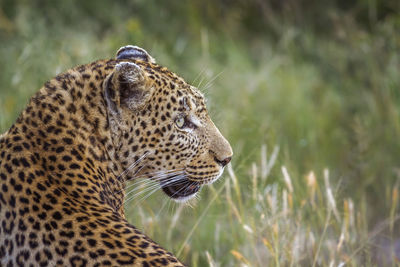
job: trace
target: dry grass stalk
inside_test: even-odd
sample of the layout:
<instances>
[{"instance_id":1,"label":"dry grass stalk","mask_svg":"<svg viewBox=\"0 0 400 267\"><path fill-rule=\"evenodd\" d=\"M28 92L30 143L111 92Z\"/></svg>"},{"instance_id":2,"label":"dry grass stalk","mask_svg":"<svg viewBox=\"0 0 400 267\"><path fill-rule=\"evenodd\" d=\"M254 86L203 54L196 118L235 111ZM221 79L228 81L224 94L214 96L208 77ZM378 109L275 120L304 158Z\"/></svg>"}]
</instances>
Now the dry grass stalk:
<instances>
[{"instance_id":1,"label":"dry grass stalk","mask_svg":"<svg viewBox=\"0 0 400 267\"><path fill-rule=\"evenodd\" d=\"M398 203L398 188L396 185L392 190L391 198L392 198L390 213L390 232L393 233L393 229L395 220L394 217L396 216L396 212Z\"/></svg>"},{"instance_id":2,"label":"dry grass stalk","mask_svg":"<svg viewBox=\"0 0 400 267\"><path fill-rule=\"evenodd\" d=\"M209 252L207 251L205 252L207 260L209 264L209 267L215 267L217 266L214 261Z\"/></svg>"},{"instance_id":3,"label":"dry grass stalk","mask_svg":"<svg viewBox=\"0 0 400 267\"><path fill-rule=\"evenodd\" d=\"M284 178L285 183L290 193L294 192L293 191L293 188L290 176L289 175L286 167L284 166L281 167L281 168Z\"/></svg>"},{"instance_id":4,"label":"dry grass stalk","mask_svg":"<svg viewBox=\"0 0 400 267\"><path fill-rule=\"evenodd\" d=\"M258 189L257 186L257 166L254 162L252 165L252 196L254 201L257 201L257 193Z\"/></svg>"},{"instance_id":5,"label":"dry grass stalk","mask_svg":"<svg viewBox=\"0 0 400 267\"><path fill-rule=\"evenodd\" d=\"M313 171L311 171L306 177L308 189L309 189L309 192L311 204L315 209L315 195L317 187L317 181L315 175Z\"/></svg>"},{"instance_id":6,"label":"dry grass stalk","mask_svg":"<svg viewBox=\"0 0 400 267\"><path fill-rule=\"evenodd\" d=\"M251 265L250 261L245 258L241 253L235 250L232 250L230 251L233 256L239 261L247 266L251 266Z\"/></svg>"},{"instance_id":7,"label":"dry grass stalk","mask_svg":"<svg viewBox=\"0 0 400 267\"><path fill-rule=\"evenodd\" d=\"M324 180L325 182L328 206L332 211L335 217L339 222L340 220L340 218L339 213L337 209L336 203L331 187L329 181L329 173L328 169L324 169Z\"/></svg>"}]
</instances>

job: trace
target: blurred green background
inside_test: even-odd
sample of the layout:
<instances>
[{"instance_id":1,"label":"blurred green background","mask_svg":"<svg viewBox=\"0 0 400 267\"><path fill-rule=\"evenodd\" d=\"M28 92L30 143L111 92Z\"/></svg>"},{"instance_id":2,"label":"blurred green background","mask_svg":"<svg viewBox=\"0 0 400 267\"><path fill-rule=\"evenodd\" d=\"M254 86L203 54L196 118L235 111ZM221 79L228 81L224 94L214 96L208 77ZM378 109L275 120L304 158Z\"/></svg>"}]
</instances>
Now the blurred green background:
<instances>
[{"instance_id":1,"label":"blurred green background","mask_svg":"<svg viewBox=\"0 0 400 267\"><path fill-rule=\"evenodd\" d=\"M357 250L365 251L365 239L388 217L396 230L397 195L400 173L400 1L396 0L322 0L318 1L304 0L248 0L228 1L224 0L164 1L149 0L123 1L89 0L85 1L19 0L1 0L0 5L0 129L2 133L9 128L34 92L47 80L59 73L78 64L88 63L97 59L113 57L120 45L133 44L145 48L158 62L176 72L205 93L211 116L232 145L235 153L232 165L242 191L233 202L243 202L247 216L252 216L270 185L276 185L281 194L285 186L280 166L286 165L293 183L293 209L306 207L302 201L306 194L305 176L313 170L321 184L323 168L329 169L331 186L335 187L335 197L339 201L351 198L364 228L364 238L347 251L356 265L377 262L373 249L356 259ZM227 175L213 188L203 190L201 199L193 209L185 210L167 239L163 229L151 226L145 219L158 210L157 201L149 201L144 212L138 215L137 210L127 207L129 220L150 232L151 236L173 251L178 251L188 232L193 229L193 235L188 237L182 258L194 266L220 265L225 266L244 264L251 266L262 266L257 258L259 241L255 240L255 247L247 250L245 234L232 237L228 233L216 239L216 226L226 219L221 213L226 210L225 198L218 199L207 208L215 193L227 190L223 180L231 179ZM280 147L276 163L265 182L256 186L250 180L261 167L263 158L260 148L264 144L269 154L274 146ZM316 228L316 238L323 240L324 221L304 212L301 222L305 229ZM295 261L320 265L330 264L330 256L322 255L320 260L314 252ZM159 225L180 208L169 203L173 208L166 208L160 216L155 216ZM288 264L287 257L270 255L270 265ZM341 225L336 226L331 231L333 238L341 233ZM255 202L249 201L253 190L262 197ZM233 222L228 227L222 223L220 231L237 229ZM207 214L201 221L196 219L204 210ZM254 224L262 236L265 229ZM339 213L344 213L345 208L338 204ZM391 229L391 237L400 235ZM344 255L335 255L337 263Z\"/></svg>"}]
</instances>

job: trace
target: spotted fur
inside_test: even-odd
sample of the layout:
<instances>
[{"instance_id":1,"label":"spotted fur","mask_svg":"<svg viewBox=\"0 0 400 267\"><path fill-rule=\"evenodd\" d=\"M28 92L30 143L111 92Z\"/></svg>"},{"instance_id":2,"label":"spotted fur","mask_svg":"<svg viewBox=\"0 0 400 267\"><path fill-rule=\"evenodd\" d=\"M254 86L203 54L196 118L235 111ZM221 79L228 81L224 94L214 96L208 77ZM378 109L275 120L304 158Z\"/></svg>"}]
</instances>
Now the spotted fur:
<instances>
[{"instance_id":1,"label":"spotted fur","mask_svg":"<svg viewBox=\"0 0 400 267\"><path fill-rule=\"evenodd\" d=\"M133 46L126 46L119 50L116 59L98 61L71 69L49 81L31 99L28 105L8 131L0 136L0 266L184 266L179 260L126 221L123 208L125 182L136 177L146 177L156 180L155 173L164 173L163 179L157 180L165 193L175 200L185 200L195 195L202 185L215 181L221 174L225 165L230 161L233 151L208 116L203 96L197 89L169 70L156 64L153 58L143 49ZM174 176L167 176L170 170L182 170L182 174L171 183Z\"/></svg>"}]
</instances>

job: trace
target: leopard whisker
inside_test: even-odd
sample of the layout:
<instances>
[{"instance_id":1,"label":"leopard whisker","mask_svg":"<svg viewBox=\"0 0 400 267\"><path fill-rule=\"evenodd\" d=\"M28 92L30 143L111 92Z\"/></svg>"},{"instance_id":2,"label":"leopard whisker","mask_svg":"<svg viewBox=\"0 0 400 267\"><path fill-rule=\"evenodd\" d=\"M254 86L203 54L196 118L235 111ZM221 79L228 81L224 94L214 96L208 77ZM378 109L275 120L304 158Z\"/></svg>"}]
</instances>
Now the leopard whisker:
<instances>
[{"instance_id":1,"label":"leopard whisker","mask_svg":"<svg viewBox=\"0 0 400 267\"><path fill-rule=\"evenodd\" d=\"M150 151L146 151L139 159L134 162L126 169L117 177L118 180L128 173L130 171L135 167L146 157L151 153Z\"/></svg>"},{"instance_id":2,"label":"leopard whisker","mask_svg":"<svg viewBox=\"0 0 400 267\"><path fill-rule=\"evenodd\" d=\"M150 186L146 188L140 187L135 188L133 189L128 193L124 196L126 197L133 192L143 189L144 190L136 193L134 195L141 193L142 193L156 187L156 188L160 187L161 189L161 185L157 182L154 182L154 184L150 184ZM182 178L184 178L184 176L176 176L169 178L165 179L166 181L167 182L163 183L163 186L175 185L179 185L181 182Z\"/></svg>"},{"instance_id":3,"label":"leopard whisker","mask_svg":"<svg viewBox=\"0 0 400 267\"><path fill-rule=\"evenodd\" d=\"M121 190L122 191L126 190L125 195L125 197L131 193L135 191L137 191L147 187L150 186L156 185L157 183L153 181L142 181L142 183L134 184L131 185Z\"/></svg>"},{"instance_id":4,"label":"leopard whisker","mask_svg":"<svg viewBox=\"0 0 400 267\"><path fill-rule=\"evenodd\" d=\"M138 179L147 178L153 179L155 177L148 177L151 176L161 174L165 174L175 172L179 172L184 170L184 168L178 168L180 169L175 169L164 171L160 171L149 173L145 173L139 176L136 176L132 178L127 180L126 182L130 182L130 181Z\"/></svg>"},{"instance_id":5,"label":"leopard whisker","mask_svg":"<svg viewBox=\"0 0 400 267\"><path fill-rule=\"evenodd\" d=\"M190 188L188 187L194 184L193 183L189 183L191 184L188 184L184 186L173 194L171 197L172 198L183 190L185 190L182 192L188 192L186 191Z\"/></svg>"},{"instance_id":6,"label":"leopard whisker","mask_svg":"<svg viewBox=\"0 0 400 267\"><path fill-rule=\"evenodd\" d=\"M124 198L125 200L120 204L123 205L132 199L138 196L139 195L149 191L150 190L154 189L154 188L158 189L158 184L154 183L152 184L147 184L150 186L146 187L140 187L134 188L130 191L126 193L125 192ZM132 194L130 197L127 197L131 194ZM143 191L138 191L138 190L142 190ZM119 205L118 209L120 207ZM139 192L134 192L137 191ZM135 193L133 194L131 193Z\"/></svg>"},{"instance_id":7,"label":"leopard whisker","mask_svg":"<svg viewBox=\"0 0 400 267\"><path fill-rule=\"evenodd\" d=\"M145 196L139 199L135 205L133 206L136 206L146 199L151 195L157 191L158 190L160 189L158 188L156 188L153 190Z\"/></svg>"},{"instance_id":8,"label":"leopard whisker","mask_svg":"<svg viewBox=\"0 0 400 267\"><path fill-rule=\"evenodd\" d=\"M197 86L197 89L198 87L200 91L201 89L200 88L205 78L204 75L199 82Z\"/></svg>"},{"instance_id":9,"label":"leopard whisker","mask_svg":"<svg viewBox=\"0 0 400 267\"><path fill-rule=\"evenodd\" d=\"M121 192L122 190L126 190L134 186L140 186L148 184L155 182L158 182L164 180L169 177L171 176L175 176L179 174L184 174L184 172L182 171L173 171L166 173L158 175L157 177L149 178L145 180L142 179L135 181L131 184L127 186L123 189L118 192Z\"/></svg>"},{"instance_id":10,"label":"leopard whisker","mask_svg":"<svg viewBox=\"0 0 400 267\"><path fill-rule=\"evenodd\" d=\"M214 81L223 73L224 73L225 70L223 70L217 74L205 84L205 85L201 90L201 91L206 92L211 86Z\"/></svg>"},{"instance_id":11,"label":"leopard whisker","mask_svg":"<svg viewBox=\"0 0 400 267\"><path fill-rule=\"evenodd\" d=\"M167 211L169 211L170 210L171 202L173 206L177 203L176 202L171 200L173 199L169 197L166 197L166 199L162 206L158 212L155 217L158 218L162 212L165 208L166 207L167 207ZM198 194L196 194L195 197L198 198Z\"/></svg>"},{"instance_id":12,"label":"leopard whisker","mask_svg":"<svg viewBox=\"0 0 400 267\"><path fill-rule=\"evenodd\" d=\"M124 171L117 177L116 181L120 181L121 178L129 171L140 163L150 152L145 152L138 160L134 162ZM116 196L114 195L120 193L123 189L116 192L114 192L111 188L111 187L107 182L106 185L107 186L109 191L110 191L111 195ZM140 166L142 167L140 169L136 171L134 175L138 173L144 166Z\"/></svg>"},{"instance_id":13,"label":"leopard whisker","mask_svg":"<svg viewBox=\"0 0 400 267\"><path fill-rule=\"evenodd\" d=\"M169 181L176 178L176 175L172 177L168 178L168 177L169 176L172 174L167 174L169 175L164 175L166 176L164 177L160 177L159 181L154 181L150 179L148 180L143 180L137 181L134 183L125 188L124 190L129 190L127 189L134 187L132 186L137 186L128 193L130 193L137 190L141 189L148 185L158 185L161 180L169 182L167 181ZM179 174L178 172L177 174Z\"/></svg>"},{"instance_id":14,"label":"leopard whisker","mask_svg":"<svg viewBox=\"0 0 400 267\"><path fill-rule=\"evenodd\" d=\"M143 191L137 192L133 195L132 195L124 201L124 204L130 201L135 198L139 195L147 192L153 189L154 189L151 194L152 194L163 187L162 186L164 186L177 185L181 184L184 178L186 178L186 176L185 175L181 175L179 176L170 178L172 179L168 181L161 186L160 184L158 183L147 188L143 189Z\"/></svg>"},{"instance_id":15,"label":"leopard whisker","mask_svg":"<svg viewBox=\"0 0 400 267\"><path fill-rule=\"evenodd\" d=\"M158 181L159 181L165 178L165 177L169 177L175 175L184 173L181 171L173 171L175 172L161 173L154 178L146 177L142 177L148 179L138 179L131 182L128 186L135 185L148 182L149 181L153 181L151 182Z\"/></svg>"},{"instance_id":16,"label":"leopard whisker","mask_svg":"<svg viewBox=\"0 0 400 267\"><path fill-rule=\"evenodd\" d=\"M179 172L181 172L185 169L183 168L176 168L178 169L173 169L164 171L149 173L145 173L144 176L150 176L161 173ZM137 178L141 178L141 176L140 176ZM150 178L152 178L151 176Z\"/></svg>"},{"instance_id":17,"label":"leopard whisker","mask_svg":"<svg viewBox=\"0 0 400 267\"><path fill-rule=\"evenodd\" d=\"M148 187L144 188L136 188L132 190L125 195L126 200L124 202L130 201L131 197L134 198L138 195L140 195L149 191L155 188L158 188L158 184L153 184ZM138 192L134 192L137 191L139 191ZM140 191L137 190L142 190ZM135 194L132 194L133 193Z\"/></svg>"},{"instance_id":18,"label":"leopard whisker","mask_svg":"<svg viewBox=\"0 0 400 267\"><path fill-rule=\"evenodd\" d=\"M142 184L145 185L146 185L145 187L141 186L133 188L132 190L127 193L125 193L125 199L121 205L122 205L128 202L139 195L149 191L155 188L155 190L157 190L161 188L160 184L156 181L145 180L143 181L142 179L142 182L146 182ZM179 184L181 179L182 179L182 175L177 175L179 176L175 176L168 178L164 179L168 182L165 183L165 185L169 185L175 183ZM136 193L127 198L128 195L136 191L141 190L139 189L143 189L143 191L136 192ZM146 188L146 187L147 185L151 185L150 186ZM116 207L119 208L120 206Z\"/></svg>"},{"instance_id":19,"label":"leopard whisker","mask_svg":"<svg viewBox=\"0 0 400 267\"><path fill-rule=\"evenodd\" d=\"M207 69L206 66L204 69L203 67L203 71L202 69L192 82L191 84L195 84L198 80L199 78L203 76L204 77L203 75ZM196 87L199 87L199 83L198 86Z\"/></svg>"},{"instance_id":20,"label":"leopard whisker","mask_svg":"<svg viewBox=\"0 0 400 267\"><path fill-rule=\"evenodd\" d=\"M159 190L159 186L158 185L154 185L154 186L147 188L142 191L136 193L131 196L124 201L124 205L125 204L131 201L136 198L136 197L149 192L150 190L150 194L146 195L147 196L151 195L152 194L158 190ZM141 202L140 200L143 198L139 199L139 202Z\"/></svg>"},{"instance_id":21,"label":"leopard whisker","mask_svg":"<svg viewBox=\"0 0 400 267\"><path fill-rule=\"evenodd\" d=\"M162 187L160 185L160 188L156 188L145 196L138 200L138 201L135 205L135 206L139 204L145 200L149 197L159 189ZM173 184L175 183L166 183L168 184L163 184L163 186L168 185L176 185L181 183ZM177 193L181 191L181 190L185 188L184 187L182 188L175 193ZM183 177L179 177L181 178L179 179L186 178L186 176L181 176Z\"/></svg>"},{"instance_id":22,"label":"leopard whisker","mask_svg":"<svg viewBox=\"0 0 400 267\"><path fill-rule=\"evenodd\" d=\"M167 205L171 200L171 198L167 197L166 197L165 201L164 201L162 206L157 213L158 214L154 217L158 218L159 218L159 217L161 213Z\"/></svg>"}]
</instances>

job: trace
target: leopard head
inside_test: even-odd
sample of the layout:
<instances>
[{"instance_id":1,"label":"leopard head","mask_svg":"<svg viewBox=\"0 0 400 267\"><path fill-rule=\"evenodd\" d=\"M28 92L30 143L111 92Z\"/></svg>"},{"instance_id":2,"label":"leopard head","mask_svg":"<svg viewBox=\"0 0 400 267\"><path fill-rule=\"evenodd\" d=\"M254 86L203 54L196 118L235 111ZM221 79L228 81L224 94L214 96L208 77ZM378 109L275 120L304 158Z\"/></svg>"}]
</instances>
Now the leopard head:
<instances>
[{"instance_id":1,"label":"leopard head","mask_svg":"<svg viewBox=\"0 0 400 267\"><path fill-rule=\"evenodd\" d=\"M184 201L194 196L203 185L212 183L222 175L225 166L231 161L233 153L230 145L209 117L204 98L200 91L169 70L156 64L154 60L144 49L134 46L121 47L117 54L117 62L113 70L105 80L103 86L111 132L115 159L130 179L145 177L156 180L167 195L177 201Z\"/></svg>"}]
</instances>

